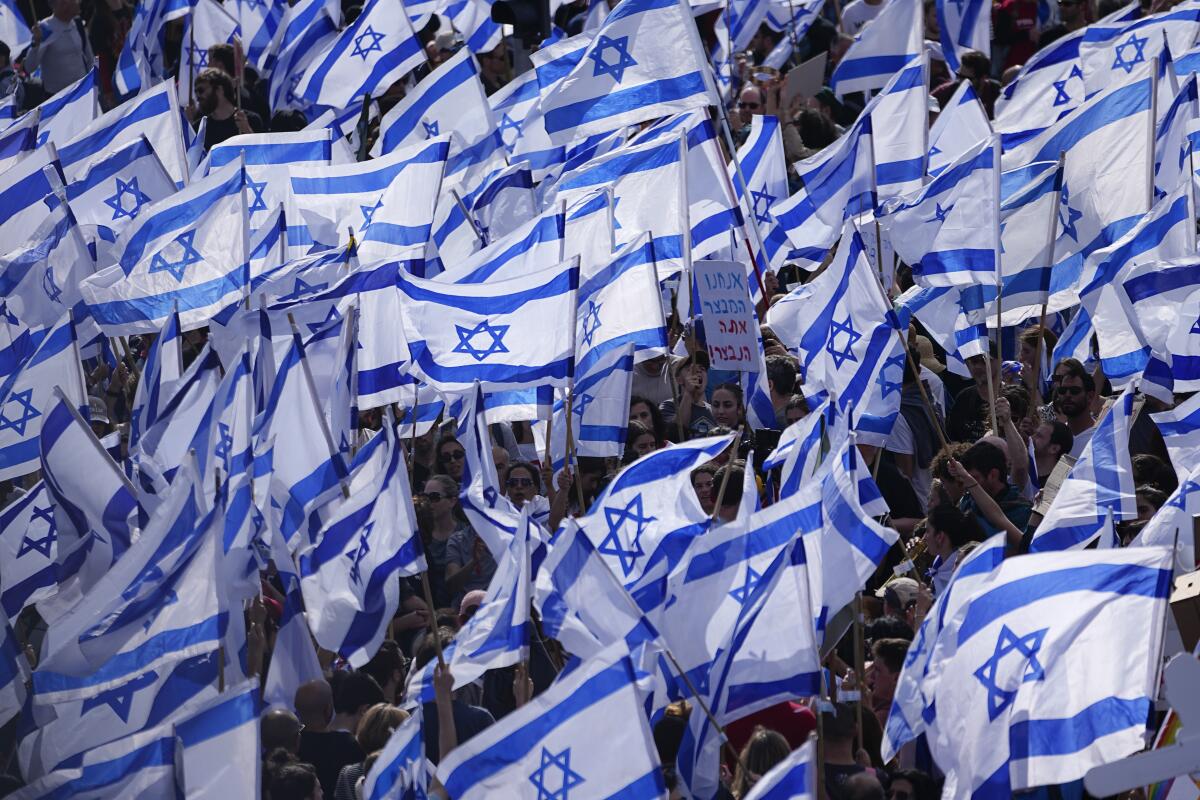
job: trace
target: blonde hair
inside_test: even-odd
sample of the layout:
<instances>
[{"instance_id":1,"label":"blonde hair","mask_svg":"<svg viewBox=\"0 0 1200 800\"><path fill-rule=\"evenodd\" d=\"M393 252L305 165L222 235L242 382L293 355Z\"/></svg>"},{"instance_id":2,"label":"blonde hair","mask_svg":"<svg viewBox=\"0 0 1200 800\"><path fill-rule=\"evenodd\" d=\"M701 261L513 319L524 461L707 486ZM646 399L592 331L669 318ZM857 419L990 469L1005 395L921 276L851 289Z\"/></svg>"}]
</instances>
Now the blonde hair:
<instances>
[{"instance_id":1,"label":"blonde hair","mask_svg":"<svg viewBox=\"0 0 1200 800\"><path fill-rule=\"evenodd\" d=\"M393 731L403 723L409 716L407 712L397 707L387 703L379 703L372 706L364 713L359 722L356 733L356 740L364 753L371 753L381 749L385 746Z\"/></svg>"}]
</instances>

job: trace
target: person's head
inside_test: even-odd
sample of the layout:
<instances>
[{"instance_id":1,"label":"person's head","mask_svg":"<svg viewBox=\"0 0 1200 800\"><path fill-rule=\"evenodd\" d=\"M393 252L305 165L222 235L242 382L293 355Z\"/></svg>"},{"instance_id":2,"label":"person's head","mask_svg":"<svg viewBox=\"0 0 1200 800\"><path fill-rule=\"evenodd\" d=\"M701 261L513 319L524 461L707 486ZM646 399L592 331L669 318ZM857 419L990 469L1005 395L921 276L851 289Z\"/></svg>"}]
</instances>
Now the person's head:
<instances>
[{"instance_id":1,"label":"person's head","mask_svg":"<svg viewBox=\"0 0 1200 800\"><path fill-rule=\"evenodd\" d=\"M1148 522L1161 507L1166 503L1167 497L1159 488L1149 485L1138 485L1136 490L1137 522Z\"/></svg>"},{"instance_id":2,"label":"person's head","mask_svg":"<svg viewBox=\"0 0 1200 800\"><path fill-rule=\"evenodd\" d=\"M642 424L631 420L628 425L623 463L628 464L640 458L657 449L657 441L652 431Z\"/></svg>"},{"instance_id":3,"label":"person's head","mask_svg":"<svg viewBox=\"0 0 1200 800\"><path fill-rule=\"evenodd\" d=\"M333 692L329 683L323 679L319 679L302 684L297 690L294 699L294 704L298 718L304 727L317 731L325 731L334 714Z\"/></svg>"},{"instance_id":4,"label":"person's head","mask_svg":"<svg viewBox=\"0 0 1200 800\"><path fill-rule=\"evenodd\" d=\"M368 708L362 715L355 733L355 738L364 753L371 753L382 749L387 743L393 731L409 717L406 711L387 703L378 703Z\"/></svg>"},{"instance_id":5,"label":"person's head","mask_svg":"<svg viewBox=\"0 0 1200 800\"><path fill-rule=\"evenodd\" d=\"M785 407L785 418L788 426L806 417L809 411L807 401L802 395L794 394L788 401Z\"/></svg>"},{"instance_id":6,"label":"person's head","mask_svg":"<svg viewBox=\"0 0 1200 800\"><path fill-rule=\"evenodd\" d=\"M414 649L413 664L413 670L424 669L427 664L437 657L437 644L431 632L426 630ZM441 626L437 631L443 648L454 638L455 632L451 627Z\"/></svg>"},{"instance_id":7,"label":"person's head","mask_svg":"<svg viewBox=\"0 0 1200 800\"><path fill-rule=\"evenodd\" d=\"M232 45L227 43L218 43L208 47L208 63L212 66L222 70L228 75L233 76L237 74L235 55L234 49Z\"/></svg>"},{"instance_id":8,"label":"person's head","mask_svg":"<svg viewBox=\"0 0 1200 800\"><path fill-rule=\"evenodd\" d=\"M62 21L68 21L80 14L80 4L79 0L51 0L51 10L54 17Z\"/></svg>"},{"instance_id":9,"label":"person's head","mask_svg":"<svg viewBox=\"0 0 1200 800\"><path fill-rule=\"evenodd\" d=\"M974 515L962 511L955 506L943 504L934 507L927 513L924 537L927 551L934 555L946 558L959 548L971 541L981 541L984 533Z\"/></svg>"},{"instance_id":10,"label":"person's head","mask_svg":"<svg viewBox=\"0 0 1200 800\"><path fill-rule=\"evenodd\" d=\"M1081 24L1085 21L1086 11L1084 0L1058 0L1059 16L1063 23L1069 26Z\"/></svg>"},{"instance_id":11,"label":"person's head","mask_svg":"<svg viewBox=\"0 0 1200 800\"><path fill-rule=\"evenodd\" d=\"M408 660L404 655L398 643L390 639L384 639L374 657L361 668L363 672L370 675L382 689L387 702L395 702L403 686L407 673Z\"/></svg>"},{"instance_id":12,"label":"person's head","mask_svg":"<svg viewBox=\"0 0 1200 800\"><path fill-rule=\"evenodd\" d=\"M234 101L234 88L232 79L224 70L209 68L200 72L196 78L194 90L197 104L202 114L206 116L212 115L221 109L230 107Z\"/></svg>"},{"instance_id":13,"label":"person's head","mask_svg":"<svg viewBox=\"0 0 1200 800\"><path fill-rule=\"evenodd\" d=\"M972 379L975 383L977 389L982 393L986 393L988 384L988 368L989 358L982 355L976 355L967 358L965 362ZM994 387L999 387L999 373L993 359L990 359L993 365L992 381Z\"/></svg>"},{"instance_id":14,"label":"person's head","mask_svg":"<svg viewBox=\"0 0 1200 800\"><path fill-rule=\"evenodd\" d=\"M883 600L883 607L885 616L893 616L903 618L910 605L915 602L918 594L919 584L913 578L901 577L890 581L885 585L876 590L875 594Z\"/></svg>"},{"instance_id":15,"label":"person's head","mask_svg":"<svg viewBox=\"0 0 1200 800\"><path fill-rule=\"evenodd\" d=\"M507 449L498 445L493 445L492 450L493 463L497 476L502 476L506 473L511 461L511 455Z\"/></svg>"},{"instance_id":16,"label":"person's head","mask_svg":"<svg viewBox=\"0 0 1200 800\"><path fill-rule=\"evenodd\" d=\"M833 143L837 138L837 130L831 118L815 109L805 108L798 115L795 121L795 126L799 133L802 141L807 148L814 150L821 150Z\"/></svg>"},{"instance_id":17,"label":"person's head","mask_svg":"<svg viewBox=\"0 0 1200 800\"><path fill-rule=\"evenodd\" d=\"M1173 468L1168 464L1158 457L1148 453L1140 453L1132 456L1133 478L1136 486L1148 485L1168 496L1178 488L1178 478Z\"/></svg>"},{"instance_id":18,"label":"person's head","mask_svg":"<svg viewBox=\"0 0 1200 800\"><path fill-rule=\"evenodd\" d=\"M461 629L475 614L481 606L486 598L486 592L482 590L472 590L465 594L459 604L459 610L457 621Z\"/></svg>"},{"instance_id":19,"label":"person's head","mask_svg":"<svg viewBox=\"0 0 1200 800\"><path fill-rule=\"evenodd\" d=\"M885 639L900 639L910 642L913 638L913 630L910 624L905 619L906 614L902 611L897 613L879 617L867 623L864 630L865 638L868 643ZM908 607L914 606L916 601L914 599L906 603Z\"/></svg>"},{"instance_id":20,"label":"person's head","mask_svg":"<svg viewBox=\"0 0 1200 800\"><path fill-rule=\"evenodd\" d=\"M763 114L765 110L765 100L762 91L756 86L748 83L739 94L737 107L739 119L743 125L750 125L753 116Z\"/></svg>"},{"instance_id":21,"label":"person's head","mask_svg":"<svg viewBox=\"0 0 1200 800\"><path fill-rule=\"evenodd\" d=\"M714 464L709 463L697 467L690 476L693 489L703 511L707 514L711 515L715 501L716 489L715 479L717 468Z\"/></svg>"},{"instance_id":22,"label":"person's head","mask_svg":"<svg viewBox=\"0 0 1200 800\"><path fill-rule=\"evenodd\" d=\"M1008 485L1008 463L1004 450L989 441L980 441L971 446L962 456L961 463L974 480L978 482L989 495L995 496Z\"/></svg>"},{"instance_id":23,"label":"person's head","mask_svg":"<svg viewBox=\"0 0 1200 800\"><path fill-rule=\"evenodd\" d=\"M293 754L298 752L300 744L300 734L304 727L297 716L290 709L274 708L263 713L260 722L261 745L264 752L269 753L276 749L281 748Z\"/></svg>"},{"instance_id":24,"label":"person's head","mask_svg":"<svg viewBox=\"0 0 1200 800\"><path fill-rule=\"evenodd\" d=\"M736 518L742 498L745 473L745 464L741 461L733 461L720 467L714 475L714 496L720 495L720 508L717 516L726 523ZM724 483L724 493L720 488Z\"/></svg>"},{"instance_id":25,"label":"person's head","mask_svg":"<svg viewBox=\"0 0 1200 800\"><path fill-rule=\"evenodd\" d=\"M323 793L314 766L306 763L288 763L280 766L272 772L269 784L269 793L272 800L323 800Z\"/></svg>"},{"instance_id":26,"label":"person's head","mask_svg":"<svg viewBox=\"0 0 1200 800\"><path fill-rule=\"evenodd\" d=\"M304 129L309 124L302 111L294 109L282 109L273 113L270 119L269 128L270 132L297 132Z\"/></svg>"},{"instance_id":27,"label":"person's head","mask_svg":"<svg viewBox=\"0 0 1200 800\"><path fill-rule=\"evenodd\" d=\"M1018 338L1019 348L1019 361L1028 369L1033 370L1035 366L1034 361L1038 360L1038 340L1041 339L1040 353L1040 361L1045 365L1057 342L1057 336L1050 330L1039 325L1033 325L1021 331Z\"/></svg>"},{"instance_id":28,"label":"person's head","mask_svg":"<svg viewBox=\"0 0 1200 800\"><path fill-rule=\"evenodd\" d=\"M766 372L770 391L773 401L777 401L776 406L781 405L793 396L796 388L797 369L795 360L789 356L773 355L765 359Z\"/></svg>"},{"instance_id":29,"label":"person's head","mask_svg":"<svg viewBox=\"0 0 1200 800\"><path fill-rule=\"evenodd\" d=\"M458 501L458 483L446 474L432 475L425 483L421 493L428 505L433 518L444 520L453 514L456 505Z\"/></svg>"},{"instance_id":30,"label":"person's head","mask_svg":"<svg viewBox=\"0 0 1200 800\"><path fill-rule=\"evenodd\" d=\"M594 499L605 484L608 471L606 459L600 457L580 456L578 459L576 480L585 499L584 507Z\"/></svg>"},{"instance_id":31,"label":"person's head","mask_svg":"<svg viewBox=\"0 0 1200 800\"><path fill-rule=\"evenodd\" d=\"M11 66L11 52L9 46L4 42L0 40L0 68L5 68Z\"/></svg>"},{"instance_id":32,"label":"person's head","mask_svg":"<svg viewBox=\"0 0 1200 800\"><path fill-rule=\"evenodd\" d=\"M1057 462L1062 455L1069 453L1073 446L1074 438L1068 426L1059 420L1041 422L1036 429L1032 439L1036 458Z\"/></svg>"},{"instance_id":33,"label":"person's head","mask_svg":"<svg viewBox=\"0 0 1200 800\"><path fill-rule=\"evenodd\" d=\"M872 773L862 772L849 777L842 786L839 796L844 800L885 800L885 796L881 781Z\"/></svg>"},{"instance_id":34,"label":"person's head","mask_svg":"<svg viewBox=\"0 0 1200 800\"><path fill-rule=\"evenodd\" d=\"M462 474L465 463L465 449L454 436L444 436L439 440L436 450L436 468L438 472L448 475L456 481L461 481Z\"/></svg>"},{"instance_id":35,"label":"person's head","mask_svg":"<svg viewBox=\"0 0 1200 800\"><path fill-rule=\"evenodd\" d=\"M935 782L927 773L913 769L892 771L888 794L888 800L937 800L939 793Z\"/></svg>"},{"instance_id":36,"label":"person's head","mask_svg":"<svg viewBox=\"0 0 1200 800\"><path fill-rule=\"evenodd\" d=\"M541 482L539 472L533 465L526 462L518 462L511 465L504 474L504 483L508 497L518 510L529 500L541 493Z\"/></svg>"},{"instance_id":37,"label":"person's head","mask_svg":"<svg viewBox=\"0 0 1200 800\"><path fill-rule=\"evenodd\" d=\"M999 392L1008 402L1012 419L1019 429L1020 421L1027 417L1030 404L1030 395L1028 390L1023 384L1014 383L1005 385Z\"/></svg>"},{"instance_id":38,"label":"person's head","mask_svg":"<svg viewBox=\"0 0 1200 800\"><path fill-rule=\"evenodd\" d=\"M674 365L674 375L681 392L691 386L694 382L698 382L698 395L704 397L707 385L709 359L706 351L698 350L689 354Z\"/></svg>"},{"instance_id":39,"label":"person's head","mask_svg":"<svg viewBox=\"0 0 1200 800\"><path fill-rule=\"evenodd\" d=\"M1056 365L1053 374L1054 393L1053 406L1056 411L1069 420L1081 419L1090 416L1090 407L1094 399L1095 387L1094 378L1077 359L1069 358L1061 361Z\"/></svg>"},{"instance_id":40,"label":"person's head","mask_svg":"<svg viewBox=\"0 0 1200 800\"><path fill-rule=\"evenodd\" d=\"M632 395L630 400L629 413L629 419L640 423L652 432L658 441L662 441L664 437L663 422L658 408L646 398L636 395Z\"/></svg>"},{"instance_id":41,"label":"person's head","mask_svg":"<svg viewBox=\"0 0 1200 800\"><path fill-rule=\"evenodd\" d=\"M961 461L963 454L972 446L965 442L951 442L946 446L941 448L934 456L930 464L930 471L933 478L937 479L951 499L955 501L961 496L965 488L950 472L948 463L952 460Z\"/></svg>"},{"instance_id":42,"label":"person's head","mask_svg":"<svg viewBox=\"0 0 1200 800\"><path fill-rule=\"evenodd\" d=\"M102 398L95 396L88 397L89 415L89 423L93 432L98 438L102 438L108 434L113 429L109 418L107 406Z\"/></svg>"},{"instance_id":43,"label":"person's head","mask_svg":"<svg viewBox=\"0 0 1200 800\"><path fill-rule=\"evenodd\" d=\"M960 66L957 74L959 78L970 81L977 89L982 85L984 80L990 77L991 71L990 61L986 55L981 52L973 50L968 50L960 55Z\"/></svg>"},{"instance_id":44,"label":"person's head","mask_svg":"<svg viewBox=\"0 0 1200 800\"><path fill-rule=\"evenodd\" d=\"M780 733L757 725L742 750L733 781L732 792L734 797L739 799L745 797L762 776L788 756L791 750L787 740Z\"/></svg>"},{"instance_id":45,"label":"person's head","mask_svg":"<svg viewBox=\"0 0 1200 800\"><path fill-rule=\"evenodd\" d=\"M371 706L385 702L382 689L372 676L362 671L355 670L345 674L338 684L334 696L334 707L335 713L344 717L358 718Z\"/></svg>"},{"instance_id":46,"label":"person's head","mask_svg":"<svg viewBox=\"0 0 1200 800\"><path fill-rule=\"evenodd\" d=\"M821 718L822 730L826 738L827 743L833 745L852 746L857 732L856 717L854 707L846 703L835 703L832 711L821 711Z\"/></svg>"},{"instance_id":47,"label":"person's head","mask_svg":"<svg viewBox=\"0 0 1200 800\"><path fill-rule=\"evenodd\" d=\"M890 705L909 645L909 641L901 638L886 638L875 641L871 649L872 660L865 673L865 681L871 690L876 705Z\"/></svg>"},{"instance_id":48,"label":"person's head","mask_svg":"<svg viewBox=\"0 0 1200 800\"><path fill-rule=\"evenodd\" d=\"M721 384L713 391L710 403L715 421L720 425L731 429L735 429L744 422L745 412L742 388L735 383L727 382Z\"/></svg>"},{"instance_id":49,"label":"person's head","mask_svg":"<svg viewBox=\"0 0 1200 800\"><path fill-rule=\"evenodd\" d=\"M923 10L925 33L925 40L938 41L940 36L940 30L936 5L935 0L924 0L923 5Z\"/></svg>"}]
</instances>

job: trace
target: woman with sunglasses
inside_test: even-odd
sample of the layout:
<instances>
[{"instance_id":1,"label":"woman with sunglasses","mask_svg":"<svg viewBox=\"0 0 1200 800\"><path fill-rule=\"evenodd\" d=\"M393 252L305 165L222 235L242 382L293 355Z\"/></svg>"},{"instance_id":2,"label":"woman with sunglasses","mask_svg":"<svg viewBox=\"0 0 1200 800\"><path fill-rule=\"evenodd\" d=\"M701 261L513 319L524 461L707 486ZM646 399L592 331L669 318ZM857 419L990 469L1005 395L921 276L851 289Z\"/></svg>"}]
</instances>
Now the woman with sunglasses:
<instances>
[{"instance_id":1,"label":"woman with sunglasses","mask_svg":"<svg viewBox=\"0 0 1200 800\"><path fill-rule=\"evenodd\" d=\"M420 496L429 512L419 516L422 523L421 533L427 560L431 590L436 608L448 607L464 593L458 584L466 579L465 574L456 582L451 580L448 574L448 563L450 556L450 542L458 534L474 534L464 519L458 504L459 484L447 475L434 475L426 481Z\"/></svg>"},{"instance_id":2,"label":"woman with sunglasses","mask_svg":"<svg viewBox=\"0 0 1200 800\"><path fill-rule=\"evenodd\" d=\"M438 474L446 475L457 482L461 482L465 461L465 449L452 434L440 438L437 446L435 467Z\"/></svg>"},{"instance_id":3,"label":"woman with sunglasses","mask_svg":"<svg viewBox=\"0 0 1200 800\"><path fill-rule=\"evenodd\" d=\"M542 474L534 464L520 461L513 464L503 471L506 496L519 512L527 503L531 503L531 514L536 521L551 530L555 530L565 515L570 498L571 476L569 472L564 472L559 475L557 492L548 483L548 473ZM546 496L541 495L543 485L547 485Z\"/></svg>"}]
</instances>

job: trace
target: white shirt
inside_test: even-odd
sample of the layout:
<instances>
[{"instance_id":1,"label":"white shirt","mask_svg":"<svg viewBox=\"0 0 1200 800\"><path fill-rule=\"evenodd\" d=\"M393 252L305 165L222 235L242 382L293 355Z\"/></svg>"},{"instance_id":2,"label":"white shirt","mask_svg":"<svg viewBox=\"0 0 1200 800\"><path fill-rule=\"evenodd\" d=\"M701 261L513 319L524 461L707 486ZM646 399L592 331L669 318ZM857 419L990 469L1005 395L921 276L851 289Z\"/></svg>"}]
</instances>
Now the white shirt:
<instances>
[{"instance_id":1,"label":"white shirt","mask_svg":"<svg viewBox=\"0 0 1200 800\"><path fill-rule=\"evenodd\" d=\"M892 432L885 444L885 449L894 453L911 456L915 459L915 446L913 434L903 414L898 414ZM928 468L923 469L918 467L914 459L913 472L910 481L919 501L922 511L926 509L931 483L931 474Z\"/></svg>"},{"instance_id":2,"label":"white shirt","mask_svg":"<svg viewBox=\"0 0 1200 800\"><path fill-rule=\"evenodd\" d=\"M1069 454L1074 458L1078 459L1082 453L1083 449L1087 445L1095 431L1095 425L1075 435L1072 448Z\"/></svg>"},{"instance_id":3,"label":"white shirt","mask_svg":"<svg viewBox=\"0 0 1200 800\"><path fill-rule=\"evenodd\" d=\"M863 0L854 0L844 8L841 17L841 27L843 32L851 36L857 35L864 26L878 15L884 6L884 2L872 5L867 3Z\"/></svg>"}]
</instances>

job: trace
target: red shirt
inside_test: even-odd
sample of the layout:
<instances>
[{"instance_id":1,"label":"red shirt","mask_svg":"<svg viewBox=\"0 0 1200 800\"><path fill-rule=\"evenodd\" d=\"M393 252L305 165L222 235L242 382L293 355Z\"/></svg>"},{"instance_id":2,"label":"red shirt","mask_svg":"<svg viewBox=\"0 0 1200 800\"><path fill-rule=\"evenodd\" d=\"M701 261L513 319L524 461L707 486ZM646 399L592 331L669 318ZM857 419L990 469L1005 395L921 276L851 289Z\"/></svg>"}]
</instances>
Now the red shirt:
<instances>
[{"instance_id":1,"label":"red shirt","mask_svg":"<svg viewBox=\"0 0 1200 800\"><path fill-rule=\"evenodd\" d=\"M725 727L725 732L734 751L740 754L752 735L756 726L760 725L783 735L793 750L804 744L816 729L816 716L807 706L788 701L767 708L731 723ZM737 763L731 758L727 748L722 748L723 760L732 772Z\"/></svg>"}]
</instances>

